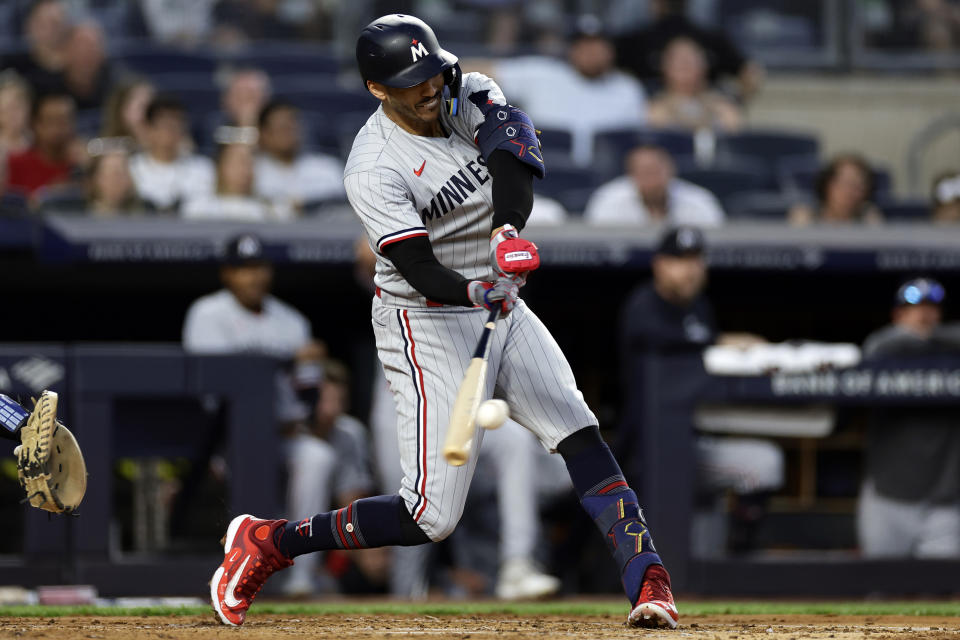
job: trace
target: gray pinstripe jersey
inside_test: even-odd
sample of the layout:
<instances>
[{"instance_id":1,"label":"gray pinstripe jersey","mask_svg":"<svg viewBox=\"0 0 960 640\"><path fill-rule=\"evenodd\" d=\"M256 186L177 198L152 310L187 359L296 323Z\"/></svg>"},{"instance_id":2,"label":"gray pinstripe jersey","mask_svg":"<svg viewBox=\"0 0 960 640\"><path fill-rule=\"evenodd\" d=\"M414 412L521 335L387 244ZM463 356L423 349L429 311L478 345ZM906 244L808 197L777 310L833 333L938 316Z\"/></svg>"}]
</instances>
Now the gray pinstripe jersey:
<instances>
[{"instance_id":1,"label":"gray pinstripe jersey","mask_svg":"<svg viewBox=\"0 0 960 640\"><path fill-rule=\"evenodd\" d=\"M386 117L381 108L371 116L357 136L345 170L344 184L351 204L362 221L378 259L375 280L382 294L373 300L373 324L379 357L396 402L398 440L403 475L400 492L417 524L435 541L449 534L462 513L482 434L466 465L453 468L442 459L442 444L457 390L483 326L485 310L460 307L426 308L426 299L413 289L382 253L383 246L412 237L427 236L440 263L470 279L494 279L488 256L492 214L492 181L473 138L484 117L468 96L483 90L496 105L507 103L498 87L485 75L465 74L460 95L461 112L458 116L440 115L448 138L419 137L406 132ZM491 348L485 398L494 395L507 401L513 418L534 433L551 451L566 436L597 421L575 384L574 376L557 343L521 300L510 315L498 321Z\"/></svg>"},{"instance_id":2,"label":"gray pinstripe jersey","mask_svg":"<svg viewBox=\"0 0 960 640\"><path fill-rule=\"evenodd\" d=\"M390 120L380 108L369 118L356 137L345 168L344 182L349 201L362 222L377 257L375 283L381 289L385 303L403 307L424 306L425 299L408 284L382 252L384 246L410 237L427 236L440 263L469 279L494 280L488 257L492 212L491 179L474 138L474 132L484 119L481 112L467 97L473 93L486 90L495 104L506 104L504 96L492 80L478 73L464 74L460 95L460 114L451 116L441 109L441 123L451 135L446 138L431 138L410 134Z\"/></svg>"}]
</instances>

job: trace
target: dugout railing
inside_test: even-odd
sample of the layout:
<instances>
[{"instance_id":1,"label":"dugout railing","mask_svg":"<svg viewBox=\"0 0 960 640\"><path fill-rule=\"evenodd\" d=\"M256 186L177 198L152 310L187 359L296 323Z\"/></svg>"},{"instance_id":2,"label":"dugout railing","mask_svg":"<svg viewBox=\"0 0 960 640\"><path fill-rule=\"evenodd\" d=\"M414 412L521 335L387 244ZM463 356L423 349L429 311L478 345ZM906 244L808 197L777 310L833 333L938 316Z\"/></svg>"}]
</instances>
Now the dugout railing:
<instances>
[{"instance_id":1,"label":"dugout railing","mask_svg":"<svg viewBox=\"0 0 960 640\"><path fill-rule=\"evenodd\" d=\"M222 557L214 539L207 554L131 554L119 552L115 533L114 466L119 454L146 457L193 450L202 446L200 434L187 430L169 415L152 415L148 407L156 401L213 398L222 403L225 436L224 453L230 472L225 512L279 515L278 484L279 445L273 410L276 360L258 356L190 356L177 345L0 345L0 382L4 392L27 398L47 387L61 394L60 415L81 442L89 474L87 492L76 517L55 516L24 506L22 554L0 558L0 584L32 586L47 584L93 584L104 595L197 595ZM117 409L124 402L128 409L122 418ZM142 412L128 410L140 404Z\"/></svg>"},{"instance_id":2,"label":"dugout railing","mask_svg":"<svg viewBox=\"0 0 960 640\"><path fill-rule=\"evenodd\" d=\"M960 560L872 559L860 557L854 548L845 553L786 553L740 557L698 558L690 552L696 478L694 413L698 406L731 404L768 406L829 405L840 408L859 408L960 406L960 354L946 354L937 357L892 359L848 369L754 376L721 376L706 374L700 355L641 355L645 386L635 390L639 402L633 405L637 414L624 416L623 427L641 429L632 483L637 487L659 550L669 567L676 590L711 596L781 596L947 595L957 593Z\"/></svg>"}]
</instances>

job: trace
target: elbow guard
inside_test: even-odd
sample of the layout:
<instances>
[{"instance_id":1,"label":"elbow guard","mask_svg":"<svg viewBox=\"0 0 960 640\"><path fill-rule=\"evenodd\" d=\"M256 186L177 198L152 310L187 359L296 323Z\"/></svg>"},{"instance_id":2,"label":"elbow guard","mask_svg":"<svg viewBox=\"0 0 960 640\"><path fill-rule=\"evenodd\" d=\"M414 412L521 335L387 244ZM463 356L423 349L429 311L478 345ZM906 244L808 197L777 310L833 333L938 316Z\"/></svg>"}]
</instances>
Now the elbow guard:
<instances>
[{"instance_id":1,"label":"elbow guard","mask_svg":"<svg viewBox=\"0 0 960 640\"><path fill-rule=\"evenodd\" d=\"M532 168L535 175L542 179L545 174L545 167L536 130L529 116L519 109L510 105L498 105L489 100L487 90L469 95L469 99L479 108L484 116L484 120L475 132L475 141L486 160L494 150L501 149L507 151Z\"/></svg>"}]
</instances>

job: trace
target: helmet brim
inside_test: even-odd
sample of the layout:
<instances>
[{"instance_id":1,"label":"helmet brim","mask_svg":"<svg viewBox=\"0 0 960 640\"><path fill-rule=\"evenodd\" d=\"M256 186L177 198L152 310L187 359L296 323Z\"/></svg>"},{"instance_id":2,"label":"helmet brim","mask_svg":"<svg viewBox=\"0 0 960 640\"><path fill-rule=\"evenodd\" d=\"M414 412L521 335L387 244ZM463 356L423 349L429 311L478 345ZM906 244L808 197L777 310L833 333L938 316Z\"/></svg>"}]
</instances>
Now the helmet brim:
<instances>
[{"instance_id":1,"label":"helmet brim","mask_svg":"<svg viewBox=\"0 0 960 640\"><path fill-rule=\"evenodd\" d=\"M443 49L439 50L411 63L408 67L386 79L377 81L386 86L394 88L407 88L415 86L443 72L457 64L458 60L457 56Z\"/></svg>"}]
</instances>

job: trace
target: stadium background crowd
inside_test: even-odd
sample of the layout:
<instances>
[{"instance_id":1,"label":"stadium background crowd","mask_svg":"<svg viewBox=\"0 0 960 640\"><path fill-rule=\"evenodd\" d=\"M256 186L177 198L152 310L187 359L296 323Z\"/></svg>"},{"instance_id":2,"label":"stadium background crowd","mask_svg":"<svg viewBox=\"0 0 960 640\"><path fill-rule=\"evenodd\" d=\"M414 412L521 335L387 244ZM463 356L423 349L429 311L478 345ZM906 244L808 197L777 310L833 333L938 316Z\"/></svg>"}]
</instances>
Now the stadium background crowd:
<instances>
[{"instance_id":1,"label":"stadium background crowd","mask_svg":"<svg viewBox=\"0 0 960 640\"><path fill-rule=\"evenodd\" d=\"M459 54L464 70L491 74L541 129L548 177L539 183L531 224L711 228L759 222L787 226L850 225L949 225L960 221L960 148L948 129L957 123L955 71L960 65L960 5L954 0L852 0L840 2L758 2L751 0L409 0L404 2L313 0L7 0L0 10L0 123L1 215L203 220L280 224L297 219L323 221L350 217L341 181L343 163L357 129L376 106L353 69L353 37L368 20L387 12L412 12L432 24L445 48ZM377 384L330 358L324 334L311 335L311 319L270 295L273 272L254 233L234 239L220 274L225 288L191 305L183 329L184 348L195 353L263 352L297 363L278 382L278 415L288 452L288 506L309 514L369 492L392 475L376 437L377 403ZM497 526L499 457L491 453L488 474L480 466L466 534L452 538L433 563L450 569L430 576L408 569L426 564L424 556L402 559L377 550L325 558L323 571L287 584L288 593L389 591L404 596L423 595L429 585L456 594L510 594L510 577L495 569L510 559L497 544L516 535ZM741 474L704 492L731 514L728 548L735 553L757 552L756 525L785 484L783 466L800 464L763 440L723 460ZM724 342L708 308L671 320L670 303L684 310L702 304L706 277L702 240L687 248L682 234L664 237L653 266L654 286L664 303L664 326L675 320L686 333L666 349ZM561 540L551 558L523 550L522 576L563 567L557 558L580 545L580 532L561 534L570 498L551 483L550 459L530 449L539 480L529 499L538 500L551 536ZM166 504L183 488L211 483L168 462L119 465L121 477L153 476L153 501ZM957 507L960 456L931 463L952 479L936 486L934 506ZM170 531L138 536L128 526L123 545L144 549L171 548ZM950 455L960 455L957 440L940 415L929 428ZM357 246L356 286L369 287L370 252L362 242ZM350 397L374 396L373 409L363 422L348 417ZM936 332L941 317L920 323L922 342L938 336L937 349L954 343ZM900 295L895 306L941 306L942 295L924 294L917 304ZM185 507L173 500L170 530L183 533ZM918 509L927 498L922 487L896 498ZM869 491L883 490L874 456L869 464ZM704 440L698 444L703 461L727 453ZM208 462L211 478L227 477L219 455ZM870 443L880 457L904 443ZM764 339L741 333L731 343L748 346ZM567 590L595 587L562 575ZM934 552L957 556L958 539ZM894 313L894 325L911 324L902 311ZM407 566L400 581L390 566ZM863 325L861 338L879 327ZM922 79L904 77L920 68Z\"/></svg>"}]
</instances>

